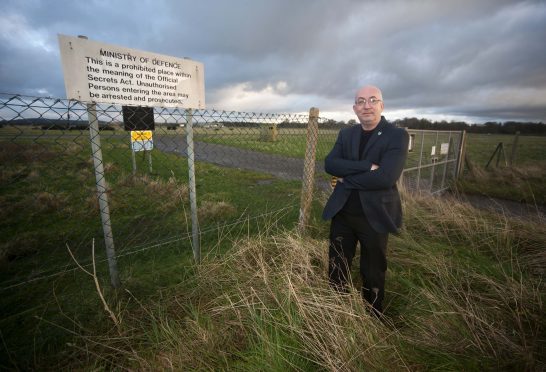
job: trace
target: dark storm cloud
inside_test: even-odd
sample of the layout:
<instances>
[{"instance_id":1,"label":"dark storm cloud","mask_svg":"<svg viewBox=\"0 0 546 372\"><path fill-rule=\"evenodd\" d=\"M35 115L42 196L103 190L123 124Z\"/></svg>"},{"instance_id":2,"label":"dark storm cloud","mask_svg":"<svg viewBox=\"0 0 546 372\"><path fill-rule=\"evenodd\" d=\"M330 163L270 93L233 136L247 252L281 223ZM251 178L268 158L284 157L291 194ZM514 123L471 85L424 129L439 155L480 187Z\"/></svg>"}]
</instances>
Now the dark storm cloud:
<instances>
[{"instance_id":1,"label":"dark storm cloud","mask_svg":"<svg viewBox=\"0 0 546 372\"><path fill-rule=\"evenodd\" d=\"M353 92L362 84L375 84L383 89L387 109L419 116L432 115L473 118L478 121L519 119L546 121L546 53L543 46L546 35L546 3L542 1L349 1L264 1L151 1L134 3L129 1L6 1L1 5L0 46L0 90L26 93L47 92L52 95L65 96L55 34L86 35L92 40L181 57L187 56L205 63L207 102L212 106L227 109L306 111L310 104L331 112L350 111Z\"/></svg>"}]
</instances>

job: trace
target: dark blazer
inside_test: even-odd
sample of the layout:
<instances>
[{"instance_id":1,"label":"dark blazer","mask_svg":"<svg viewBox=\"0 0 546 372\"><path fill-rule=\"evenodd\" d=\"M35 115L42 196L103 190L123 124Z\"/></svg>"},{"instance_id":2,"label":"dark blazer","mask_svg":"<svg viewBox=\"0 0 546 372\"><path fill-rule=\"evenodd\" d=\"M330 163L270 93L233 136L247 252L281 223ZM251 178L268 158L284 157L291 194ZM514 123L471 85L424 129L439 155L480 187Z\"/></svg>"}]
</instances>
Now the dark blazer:
<instances>
[{"instance_id":1,"label":"dark blazer","mask_svg":"<svg viewBox=\"0 0 546 372\"><path fill-rule=\"evenodd\" d=\"M372 228L380 233L391 232L396 233L402 224L402 213L400 197L397 189L396 183L402 172L407 156L409 137L405 129L395 127L382 117L372 136L364 149L363 160L359 160L359 148L361 124L340 130L335 145L325 160L325 171L331 175L344 178L342 182L337 183L323 211L323 218L327 220L333 218L343 207L353 189L359 190L363 210ZM378 164L380 168L371 172L372 163Z\"/></svg>"}]
</instances>

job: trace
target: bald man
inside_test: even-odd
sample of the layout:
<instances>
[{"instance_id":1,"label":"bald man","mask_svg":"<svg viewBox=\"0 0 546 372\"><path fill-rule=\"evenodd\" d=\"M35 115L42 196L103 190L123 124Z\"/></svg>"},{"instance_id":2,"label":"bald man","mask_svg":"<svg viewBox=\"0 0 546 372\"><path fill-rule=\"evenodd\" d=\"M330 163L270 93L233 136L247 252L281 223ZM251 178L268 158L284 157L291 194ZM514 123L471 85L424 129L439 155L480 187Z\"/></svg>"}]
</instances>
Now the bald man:
<instances>
[{"instance_id":1,"label":"bald man","mask_svg":"<svg viewBox=\"0 0 546 372\"><path fill-rule=\"evenodd\" d=\"M387 265L386 252L389 233L397 233L402 224L402 213L400 199L396 184L403 170L407 154L409 137L406 131L391 124L382 116L384 106L382 92L376 86L364 86L356 92L353 110L361 124L340 130L335 145L324 161L326 172L339 178L323 212L323 218L327 220L331 219L329 254L329 281L334 288L341 291L346 291L349 280L352 261L355 256L357 241L361 246L360 263L360 273L362 280L361 292L364 299L371 304L374 314L380 316L383 312L384 287Z\"/></svg>"}]
</instances>

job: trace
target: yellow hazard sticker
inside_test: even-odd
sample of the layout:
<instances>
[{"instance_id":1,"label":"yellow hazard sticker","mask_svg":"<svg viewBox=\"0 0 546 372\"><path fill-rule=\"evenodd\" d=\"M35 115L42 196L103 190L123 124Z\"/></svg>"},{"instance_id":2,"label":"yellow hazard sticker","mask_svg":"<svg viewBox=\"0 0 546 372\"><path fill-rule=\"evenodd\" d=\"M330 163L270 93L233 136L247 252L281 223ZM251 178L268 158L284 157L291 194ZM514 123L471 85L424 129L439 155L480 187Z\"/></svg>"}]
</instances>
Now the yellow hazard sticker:
<instances>
[{"instance_id":1,"label":"yellow hazard sticker","mask_svg":"<svg viewBox=\"0 0 546 372\"><path fill-rule=\"evenodd\" d=\"M146 131L131 131L131 140L132 142L139 141L147 141L152 140L152 131L150 130Z\"/></svg>"}]
</instances>

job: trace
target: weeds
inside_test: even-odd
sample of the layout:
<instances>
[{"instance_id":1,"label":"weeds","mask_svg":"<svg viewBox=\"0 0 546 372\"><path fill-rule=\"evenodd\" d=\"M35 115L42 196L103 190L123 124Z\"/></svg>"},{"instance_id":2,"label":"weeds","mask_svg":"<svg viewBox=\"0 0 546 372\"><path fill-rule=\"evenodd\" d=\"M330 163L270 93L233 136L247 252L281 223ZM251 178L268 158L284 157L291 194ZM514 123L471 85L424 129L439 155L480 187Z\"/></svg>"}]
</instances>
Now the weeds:
<instances>
[{"instance_id":1,"label":"weeds","mask_svg":"<svg viewBox=\"0 0 546 372\"><path fill-rule=\"evenodd\" d=\"M205 220L216 219L227 218L234 215L237 209L230 203L223 201L216 202L214 201L203 201L198 211L198 216L200 220Z\"/></svg>"},{"instance_id":2,"label":"weeds","mask_svg":"<svg viewBox=\"0 0 546 372\"><path fill-rule=\"evenodd\" d=\"M493 168L488 170L471 163L469 165L469 172L463 175L463 177L457 181L455 188L460 192L474 194L485 195L502 199L513 200L527 203L533 205L546 205L546 187L544 181L546 177L546 163L542 162L537 162L529 164L511 167Z\"/></svg>"},{"instance_id":3,"label":"weeds","mask_svg":"<svg viewBox=\"0 0 546 372\"><path fill-rule=\"evenodd\" d=\"M110 348L103 357L117 361L118 368L133 368L275 370L328 370L332 371L441 369L446 370L476 370L489 369L540 370L546 363L543 354L546 322L543 317L545 288L540 273L528 272L529 262L542 259L543 253L535 244L545 244L546 238L539 236L533 242L521 240L521 236L534 232L539 226L481 213L466 205L404 195L408 225L401 235L392 238L387 285L386 319L383 323L372 317L356 289L343 296L331 290L326 282L327 240L303 238L290 231L271 231L237 240L227 255L205 258L188 279L139 305L138 309L125 312L122 327L125 345L117 353ZM138 358L128 359L130 349L136 351ZM103 338L104 347L110 344L108 338Z\"/></svg>"},{"instance_id":4,"label":"weeds","mask_svg":"<svg viewBox=\"0 0 546 372\"><path fill-rule=\"evenodd\" d=\"M191 266L182 249L162 249L139 256L126 266L126 292L96 290L96 274L92 282L68 272L55 281L53 295L47 286L28 286L23 292L3 297L3 305L15 314L1 324L3 343L10 361L0 365L42 369L67 369L280 370L493 370L536 370L545 369L544 269L546 265L546 238L542 221L524 221L487 213L454 201L404 195L406 229L390 240L385 322L372 318L356 289L343 296L331 291L326 281L327 253L326 224L315 222L313 239L283 229L286 215L268 217L257 233L246 220L217 231L218 237L207 250L201 266ZM2 227L10 239L1 245L0 262L35 254L35 260L22 268L6 265L5 277L22 273L32 278L34 264L39 275L50 274L41 270L54 265L39 266L51 256L62 262L55 250L65 235L88 236L86 228L98 225L96 192L89 160L77 158L60 172L54 165L44 163L30 170L16 159L39 158L38 153L20 153L14 158L4 150L1 155L15 164L11 169L2 169L1 180L6 191L1 197L2 217L13 218L13 226ZM187 186L167 173L175 161L164 166L161 175L127 175L122 169L130 169L130 164L105 163L115 233L129 240L125 247L146 246L146 234L153 232L157 236L186 228L186 214L179 207L187 197ZM262 213L270 205L259 204L265 191L276 198L297 189L297 185L262 185L254 194L242 192L240 187L255 183L257 176L200 164L208 199L200 204L200 219L222 222L247 206L236 198L250 198L254 213ZM51 295L59 309L44 307L31 333L19 332L29 319L17 317L19 311L28 311L39 302L51 303ZM31 180L53 176L57 192L55 196ZM35 341L33 361L27 362L28 354L17 350ZM68 217L53 226L50 215L56 211ZM77 258L89 258L80 246L73 252ZM84 201L84 206L73 211L74 200ZM107 303L112 314L96 310ZM82 151L76 143L66 153ZM226 254L218 247L228 244L232 246ZM30 203L32 211L16 214ZM54 330L42 326L53 323Z\"/></svg>"}]
</instances>

